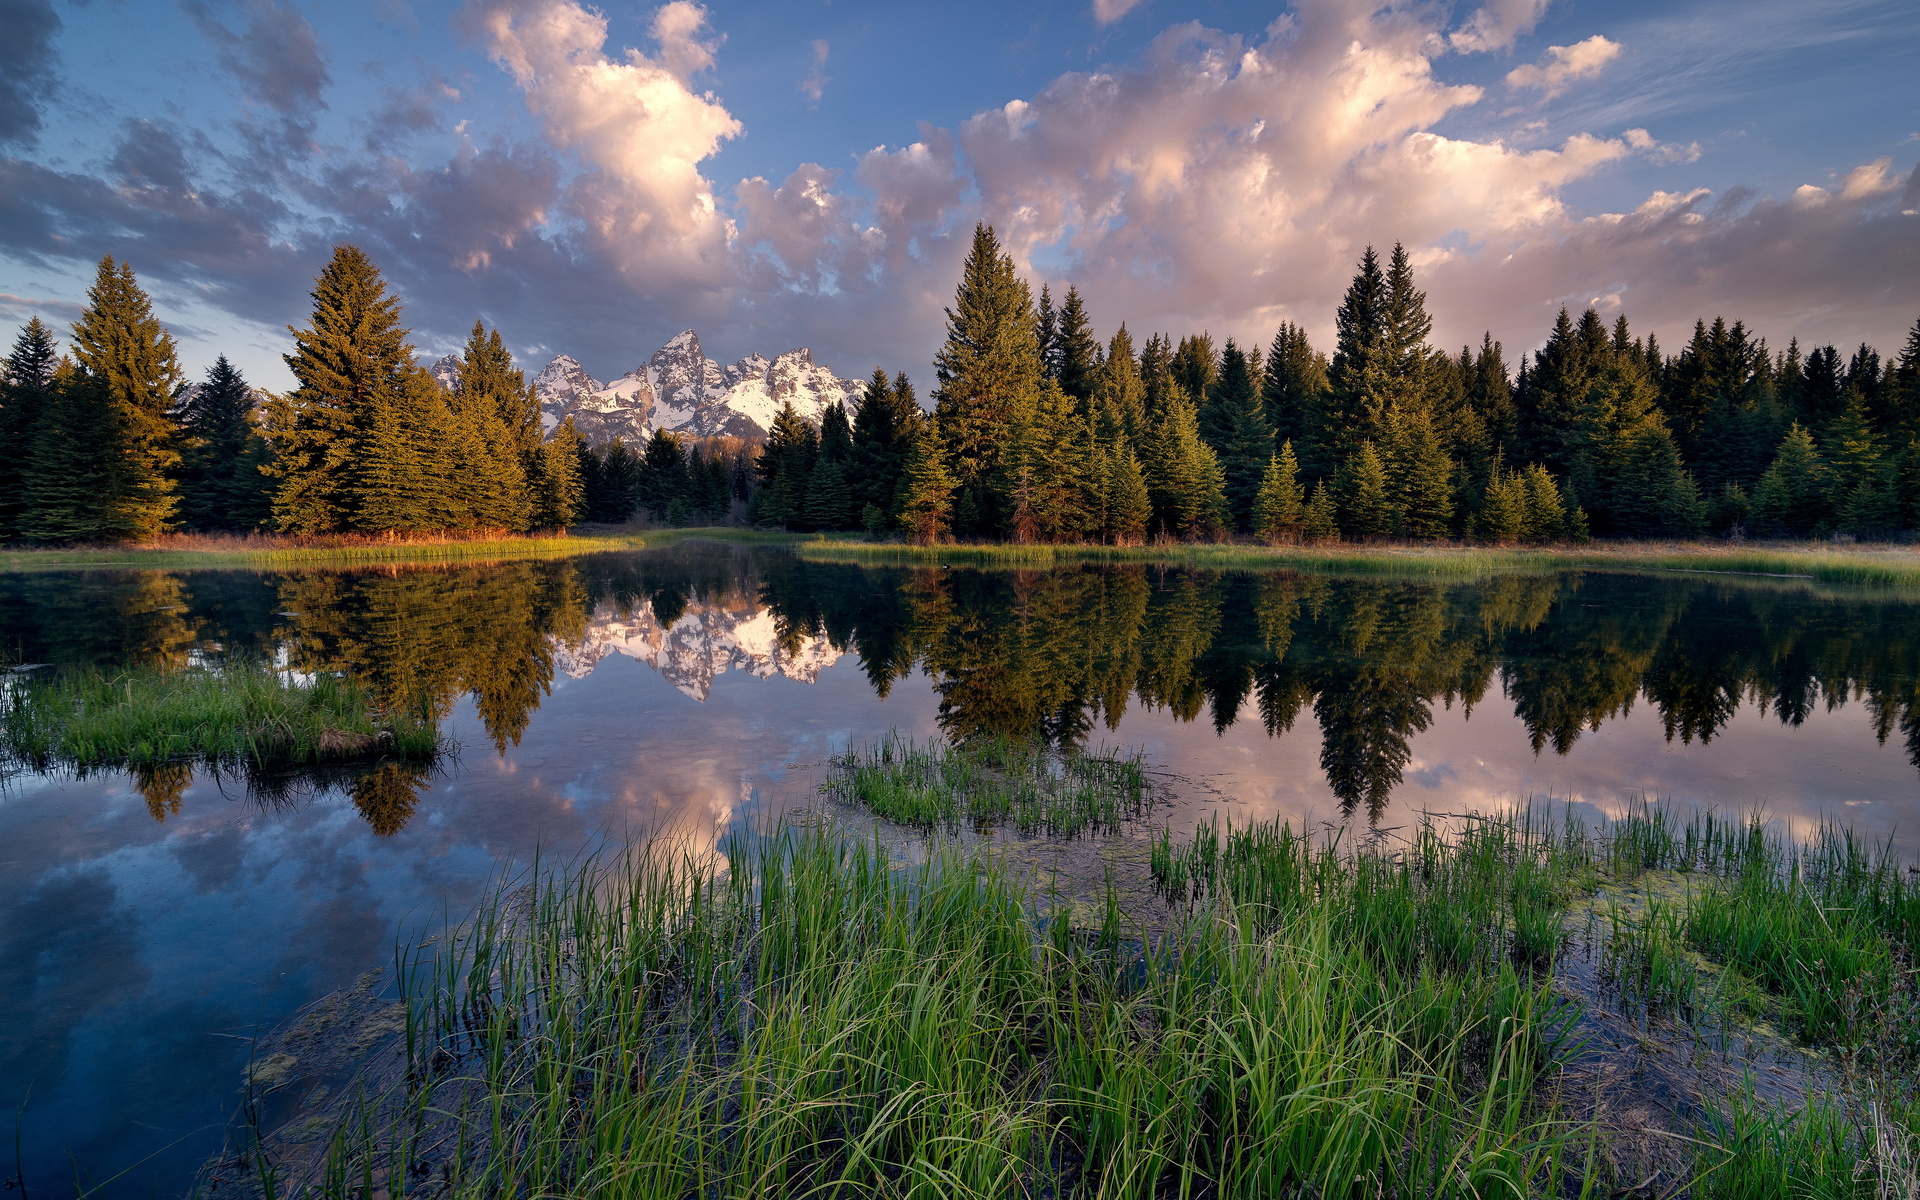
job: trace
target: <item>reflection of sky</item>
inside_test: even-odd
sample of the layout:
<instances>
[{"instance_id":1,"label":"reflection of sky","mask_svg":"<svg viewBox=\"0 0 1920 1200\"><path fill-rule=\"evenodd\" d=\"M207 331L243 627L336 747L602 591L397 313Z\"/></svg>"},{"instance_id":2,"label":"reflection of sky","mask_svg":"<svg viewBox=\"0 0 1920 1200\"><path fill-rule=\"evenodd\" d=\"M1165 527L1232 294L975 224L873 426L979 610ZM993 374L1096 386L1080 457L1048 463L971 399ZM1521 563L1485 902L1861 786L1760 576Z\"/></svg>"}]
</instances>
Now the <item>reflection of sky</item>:
<instances>
[{"instance_id":1,"label":"reflection of sky","mask_svg":"<svg viewBox=\"0 0 1920 1200\"><path fill-rule=\"evenodd\" d=\"M0 1102L9 1109L32 1087L26 1125L29 1186L65 1178L69 1150L102 1176L158 1150L156 1162L130 1175L116 1191L169 1192L216 1142L248 1055L243 1035L391 960L396 929L459 916L503 861L525 861L537 848L566 855L607 833L676 829L707 837L762 807L807 801L819 762L834 749L895 729L923 738L936 733L937 700L924 676L900 681L881 703L850 655L822 671L816 684L731 670L715 677L705 704L633 658L611 654L581 679L560 676L518 747L496 758L469 704L451 722L465 756L427 791L406 828L388 839L375 836L341 793L285 811L264 811L201 780L186 792L180 813L158 824L123 778L59 784L25 780L0 801ZM1418 812L1503 807L1530 795L1573 796L1606 810L1641 792L1808 821L1833 812L1914 852L1917 779L1900 746L1875 744L1864 705L1817 712L1795 730L1746 706L1709 745L1668 744L1650 704L1581 737L1567 756L1533 755L1524 729L1496 690L1471 715L1437 706L1431 728L1411 740L1412 760L1381 824L1404 825ZM1115 733L1095 733L1091 743L1132 745L1185 780L1177 827L1220 804L1238 821L1268 816L1338 818L1319 760L1320 733L1309 710L1286 736L1268 738L1250 705L1226 733L1133 705Z\"/></svg>"}]
</instances>

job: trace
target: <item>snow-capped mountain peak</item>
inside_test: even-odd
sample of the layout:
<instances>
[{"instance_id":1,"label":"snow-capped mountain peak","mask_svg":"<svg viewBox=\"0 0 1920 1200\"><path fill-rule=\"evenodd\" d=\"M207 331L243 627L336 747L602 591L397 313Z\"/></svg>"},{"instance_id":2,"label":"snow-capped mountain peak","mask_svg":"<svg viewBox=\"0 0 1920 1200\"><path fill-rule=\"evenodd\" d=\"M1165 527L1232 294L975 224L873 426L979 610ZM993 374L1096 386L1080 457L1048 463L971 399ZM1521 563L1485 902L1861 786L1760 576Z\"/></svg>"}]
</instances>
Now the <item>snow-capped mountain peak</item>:
<instances>
[{"instance_id":1,"label":"snow-capped mountain peak","mask_svg":"<svg viewBox=\"0 0 1920 1200\"><path fill-rule=\"evenodd\" d=\"M593 380L575 359L563 355L554 359L533 380L549 427L570 416L589 444L603 444L616 437L638 443L658 428L699 437L730 436L752 439L765 436L784 401L793 403L800 416L817 423L834 401L856 405L864 384L836 377L832 371L815 363L808 349L790 350L771 360L753 353L726 367L706 357L695 330L681 331L648 358L644 365L605 385Z\"/></svg>"}]
</instances>

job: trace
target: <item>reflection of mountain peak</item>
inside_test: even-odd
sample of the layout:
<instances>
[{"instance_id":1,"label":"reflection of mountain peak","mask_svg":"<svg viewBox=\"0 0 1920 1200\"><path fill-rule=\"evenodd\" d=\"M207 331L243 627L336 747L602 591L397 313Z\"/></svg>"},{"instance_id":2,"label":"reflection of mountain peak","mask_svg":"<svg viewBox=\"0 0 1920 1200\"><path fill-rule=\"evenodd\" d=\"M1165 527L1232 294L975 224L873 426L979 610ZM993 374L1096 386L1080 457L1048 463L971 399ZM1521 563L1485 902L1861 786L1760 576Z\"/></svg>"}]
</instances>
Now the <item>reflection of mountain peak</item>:
<instances>
[{"instance_id":1,"label":"reflection of mountain peak","mask_svg":"<svg viewBox=\"0 0 1920 1200\"><path fill-rule=\"evenodd\" d=\"M647 603L622 618L607 606L597 610L577 646L558 650L557 666L573 679L587 676L608 655L619 654L647 664L693 700L706 701L714 678L730 669L742 670L758 678L785 677L807 683L816 682L821 671L833 665L841 655L824 637L802 637L791 654L781 647L773 612L744 603L735 605L694 603L672 624L663 626Z\"/></svg>"}]
</instances>

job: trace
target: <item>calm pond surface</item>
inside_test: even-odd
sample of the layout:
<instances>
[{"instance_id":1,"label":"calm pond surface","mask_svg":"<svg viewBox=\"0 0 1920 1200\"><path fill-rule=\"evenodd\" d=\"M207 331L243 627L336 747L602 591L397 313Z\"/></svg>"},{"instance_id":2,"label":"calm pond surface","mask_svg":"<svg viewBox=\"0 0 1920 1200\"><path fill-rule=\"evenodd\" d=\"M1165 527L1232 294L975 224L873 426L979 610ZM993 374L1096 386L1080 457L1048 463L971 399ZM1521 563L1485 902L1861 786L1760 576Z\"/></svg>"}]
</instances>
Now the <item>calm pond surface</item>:
<instances>
[{"instance_id":1,"label":"calm pond surface","mask_svg":"<svg viewBox=\"0 0 1920 1200\"><path fill-rule=\"evenodd\" d=\"M1809 823L1834 815L1913 854L1920 841L1920 603L1789 580L1588 573L1507 576L1469 583L1129 566L998 573L824 565L781 552L693 543L669 550L451 569L270 572L93 571L0 575L0 651L9 661L107 665L269 657L298 670L349 670L390 694L432 696L461 751L429 772L400 765L262 778L186 770L10 778L0 793L0 1107L19 1111L29 1195L106 1182L102 1194L178 1195L220 1140L238 1099L251 1036L392 960L397 930L456 919L505 863L586 848L611 835L669 829L701 840L810 798L830 753L892 730L921 737L1037 732L1060 743L1135 747L1177 779L1176 829L1223 810L1237 821L1274 816L1385 827L1549 796L1613 814L1642 794Z\"/></svg>"}]
</instances>

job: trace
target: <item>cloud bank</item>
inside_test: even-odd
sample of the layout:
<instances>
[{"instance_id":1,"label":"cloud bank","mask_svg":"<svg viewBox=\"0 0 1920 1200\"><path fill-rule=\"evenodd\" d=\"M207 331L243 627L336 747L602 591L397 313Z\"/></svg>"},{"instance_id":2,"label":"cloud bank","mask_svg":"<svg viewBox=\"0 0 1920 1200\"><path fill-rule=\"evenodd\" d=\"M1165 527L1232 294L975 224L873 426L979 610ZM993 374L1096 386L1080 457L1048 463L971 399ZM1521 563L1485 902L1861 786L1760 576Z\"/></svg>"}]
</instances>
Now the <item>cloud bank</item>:
<instances>
[{"instance_id":1,"label":"cloud bank","mask_svg":"<svg viewBox=\"0 0 1920 1200\"><path fill-rule=\"evenodd\" d=\"M1619 310L1668 337L1701 314L1741 317L1780 340L1871 337L1890 350L1920 308L1920 183L1888 158L1786 197L1657 191L1629 213L1577 212L1568 189L1631 163L1683 163L1699 153L1639 129L1577 133L1548 144L1441 132L1491 106L1483 89L1444 77L1459 56L1510 51L1541 17L1545 0L1495 0L1452 19L1434 6L1312 0L1247 38L1188 23L1167 28L1136 62L1073 74L906 145L873 147L842 168L800 162L783 179L714 180L710 162L723 143L748 131L703 81L725 46L706 9L679 0L654 12L647 49L610 44L605 16L576 0L470 0L457 28L512 81L542 136L516 141L460 125L460 149L447 161L417 163L394 151L281 156L276 186L196 175L181 148L188 134L158 122L129 122L105 171L63 170L23 157L0 160L0 247L20 261L70 261L112 252L232 313L298 321L308 281L333 240L358 239L388 268L424 334L451 342L480 312L529 353L572 352L601 374L618 373L688 323L722 353L809 344L847 374L881 363L924 374L974 220L991 221L1034 278L1077 283L1103 333L1125 319L1135 331L1203 329L1264 342L1280 320L1297 320L1328 342L1333 308L1363 247L1404 241L1415 254L1444 345L1476 340L1484 328L1514 346L1537 344L1560 304ZM252 0L236 30L209 20L208 31L263 137L289 144L312 131L292 123L328 86L324 55L293 8ZM1508 71L1506 104L1593 86L1623 47L1598 33ZM439 128L461 95L443 82L394 99L366 144L388 147L407 129ZM271 49L295 56L284 72L262 67Z\"/></svg>"}]
</instances>

